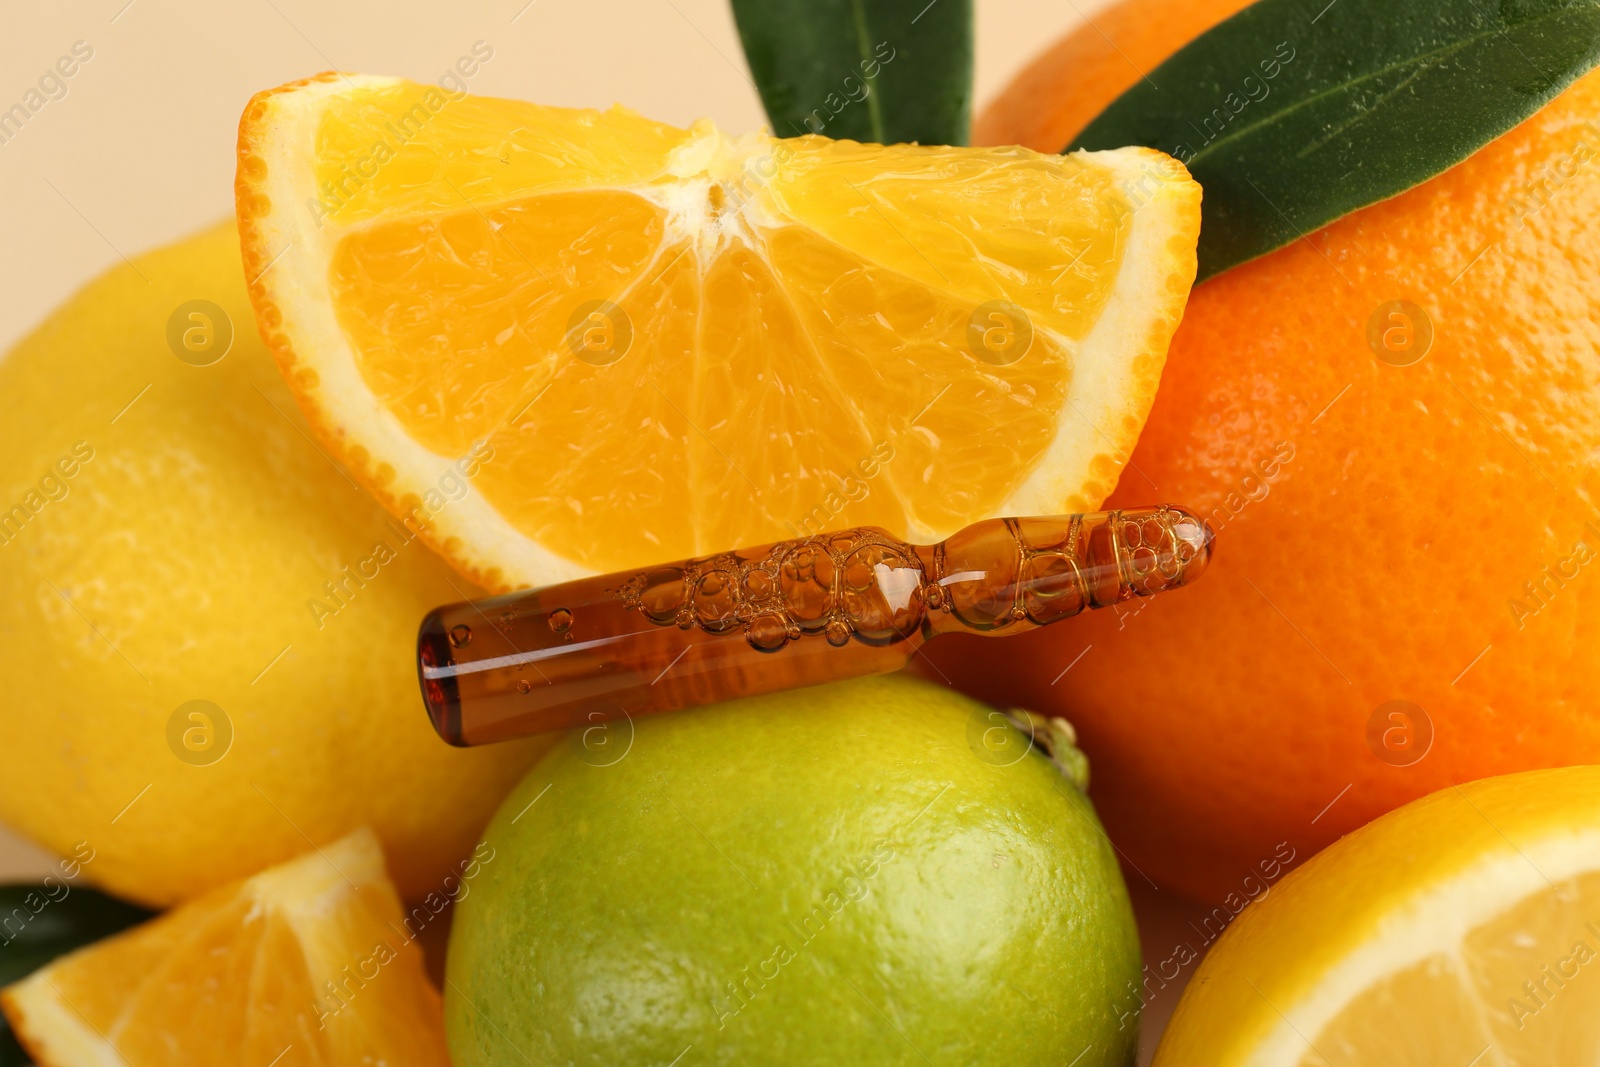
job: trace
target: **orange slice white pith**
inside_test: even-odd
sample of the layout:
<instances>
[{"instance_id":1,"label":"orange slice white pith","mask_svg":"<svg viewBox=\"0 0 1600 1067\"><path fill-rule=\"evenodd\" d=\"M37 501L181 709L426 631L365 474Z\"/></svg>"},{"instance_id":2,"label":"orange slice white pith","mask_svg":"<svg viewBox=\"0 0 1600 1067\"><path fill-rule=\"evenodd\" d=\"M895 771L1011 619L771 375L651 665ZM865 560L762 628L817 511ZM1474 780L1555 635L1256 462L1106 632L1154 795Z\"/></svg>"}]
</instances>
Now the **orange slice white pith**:
<instances>
[{"instance_id":1,"label":"orange slice white pith","mask_svg":"<svg viewBox=\"0 0 1600 1067\"><path fill-rule=\"evenodd\" d=\"M685 131L622 110L582 111L461 95L385 77L328 75L257 95L241 120L237 200L247 277L262 332L319 433L365 485L469 575L490 588L524 587L864 523L930 541L984 516L1091 510L1111 491L1144 422L1194 275L1200 190L1178 163L1145 148L1051 157L1026 150L864 145L818 138L730 137L704 121Z\"/></svg>"}]
</instances>

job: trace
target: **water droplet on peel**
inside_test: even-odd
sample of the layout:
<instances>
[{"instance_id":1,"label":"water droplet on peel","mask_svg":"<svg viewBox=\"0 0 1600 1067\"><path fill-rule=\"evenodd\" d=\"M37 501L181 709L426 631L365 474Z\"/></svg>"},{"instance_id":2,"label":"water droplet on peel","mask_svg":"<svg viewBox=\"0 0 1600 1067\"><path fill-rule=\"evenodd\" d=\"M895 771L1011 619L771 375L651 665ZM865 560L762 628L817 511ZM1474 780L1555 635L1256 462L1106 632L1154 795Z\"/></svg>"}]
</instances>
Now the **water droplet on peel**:
<instances>
[{"instance_id":1,"label":"water droplet on peel","mask_svg":"<svg viewBox=\"0 0 1600 1067\"><path fill-rule=\"evenodd\" d=\"M448 633L450 644L454 647L459 648L467 646L472 638L472 632L470 627L464 624L458 624L450 629Z\"/></svg>"},{"instance_id":2,"label":"water droplet on peel","mask_svg":"<svg viewBox=\"0 0 1600 1067\"><path fill-rule=\"evenodd\" d=\"M571 626L573 622L573 613L566 608L558 608L549 613L548 624L551 630L558 634L565 633Z\"/></svg>"},{"instance_id":3,"label":"water droplet on peel","mask_svg":"<svg viewBox=\"0 0 1600 1067\"><path fill-rule=\"evenodd\" d=\"M841 647L848 643L850 636L850 628L848 624L841 620L836 619L829 622L826 628L826 636L829 644L835 647Z\"/></svg>"}]
</instances>

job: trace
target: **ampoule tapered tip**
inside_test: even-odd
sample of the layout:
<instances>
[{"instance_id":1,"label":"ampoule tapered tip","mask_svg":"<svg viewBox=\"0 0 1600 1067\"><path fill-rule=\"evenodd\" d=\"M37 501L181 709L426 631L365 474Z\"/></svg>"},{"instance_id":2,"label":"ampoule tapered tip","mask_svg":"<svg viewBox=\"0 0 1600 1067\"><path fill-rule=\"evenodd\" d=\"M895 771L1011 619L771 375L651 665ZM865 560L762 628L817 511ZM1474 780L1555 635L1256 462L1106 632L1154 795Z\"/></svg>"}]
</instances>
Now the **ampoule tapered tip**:
<instances>
[{"instance_id":1,"label":"ampoule tapered tip","mask_svg":"<svg viewBox=\"0 0 1600 1067\"><path fill-rule=\"evenodd\" d=\"M1115 593L1104 592L1095 602L1095 606L1113 603L1131 596L1148 596L1193 584L1207 568L1214 548L1214 533L1203 519L1189 509L1176 505L1167 504L1144 508L1123 509L1103 515L1104 527L1115 547L1117 587Z\"/></svg>"},{"instance_id":2,"label":"ampoule tapered tip","mask_svg":"<svg viewBox=\"0 0 1600 1067\"><path fill-rule=\"evenodd\" d=\"M1182 572L1175 585L1188 585L1198 579L1208 566L1214 551L1215 533L1204 519L1190 510L1181 506L1169 505L1168 510L1176 515L1171 528L1178 545L1179 560L1182 564Z\"/></svg>"}]
</instances>

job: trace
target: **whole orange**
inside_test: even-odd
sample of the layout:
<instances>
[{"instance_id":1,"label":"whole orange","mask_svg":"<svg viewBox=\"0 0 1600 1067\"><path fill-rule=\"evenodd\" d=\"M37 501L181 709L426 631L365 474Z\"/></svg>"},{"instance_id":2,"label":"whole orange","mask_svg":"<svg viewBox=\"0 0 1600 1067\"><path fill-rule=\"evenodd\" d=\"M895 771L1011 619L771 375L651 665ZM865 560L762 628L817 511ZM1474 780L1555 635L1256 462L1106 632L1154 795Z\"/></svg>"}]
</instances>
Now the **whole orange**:
<instances>
[{"instance_id":1,"label":"whole orange","mask_svg":"<svg viewBox=\"0 0 1600 1067\"><path fill-rule=\"evenodd\" d=\"M1127 860L1158 885L1214 899L1246 894L1289 854L1299 858L1380 814L1444 786L1499 773L1600 760L1600 430L1600 72L1583 78L1532 118L1443 175L1197 287L1173 344L1151 417L1109 506L1179 501L1207 515L1218 533L1216 562L1196 587L1000 643L954 637L929 647L942 671L964 689L1072 719L1095 766L1095 800ZM1123 84L1183 43L1183 36L1238 9L1237 0L1128 0L1047 53L978 123L985 140L1061 148ZM1076 75L1107 79L1100 87L1073 86Z\"/></svg>"},{"instance_id":2,"label":"whole orange","mask_svg":"<svg viewBox=\"0 0 1600 1067\"><path fill-rule=\"evenodd\" d=\"M1103 109L1187 42L1253 2L1249 0L1133 0L1094 14L1080 30L1067 34L1030 63L973 122L973 143L979 145L1021 144L1039 151L1059 151Z\"/></svg>"}]
</instances>

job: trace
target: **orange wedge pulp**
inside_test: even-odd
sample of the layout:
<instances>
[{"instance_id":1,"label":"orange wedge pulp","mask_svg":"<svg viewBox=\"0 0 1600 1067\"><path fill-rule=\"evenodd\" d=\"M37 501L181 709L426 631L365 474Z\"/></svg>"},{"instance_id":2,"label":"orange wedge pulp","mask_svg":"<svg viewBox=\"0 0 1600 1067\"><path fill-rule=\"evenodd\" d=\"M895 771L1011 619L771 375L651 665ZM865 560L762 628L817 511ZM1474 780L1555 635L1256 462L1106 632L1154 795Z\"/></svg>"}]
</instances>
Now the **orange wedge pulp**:
<instances>
[{"instance_id":1,"label":"orange wedge pulp","mask_svg":"<svg viewBox=\"0 0 1600 1067\"><path fill-rule=\"evenodd\" d=\"M685 131L623 110L571 110L457 94L385 77L327 74L257 95L241 119L236 204L251 295L264 336L324 442L386 505L480 584L497 589L538 584L864 523L931 541L983 516L1091 510L1111 491L1144 422L1193 278L1201 191L1177 162L1147 148L1057 157L1028 150L866 145L820 137L728 136L704 120Z\"/></svg>"},{"instance_id":2,"label":"orange wedge pulp","mask_svg":"<svg viewBox=\"0 0 1600 1067\"><path fill-rule=\"evenodd\" d=\"M424 975L420 950L402 925L401 907L374 835L362 829L333 844L231 886L224 887L133 929L60 958L0 993L0 1005L39 1067L211 1067L227 1063L277 1067L341 1067L363 1063L391 1067L448 1067L440 999Z\"/></svg>"}]
</instances>

